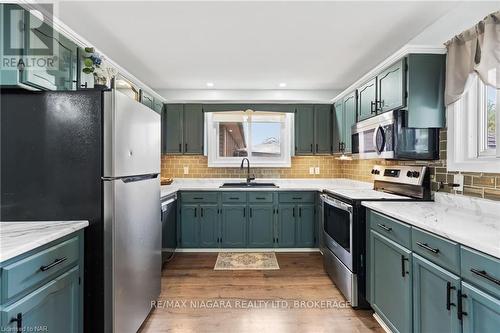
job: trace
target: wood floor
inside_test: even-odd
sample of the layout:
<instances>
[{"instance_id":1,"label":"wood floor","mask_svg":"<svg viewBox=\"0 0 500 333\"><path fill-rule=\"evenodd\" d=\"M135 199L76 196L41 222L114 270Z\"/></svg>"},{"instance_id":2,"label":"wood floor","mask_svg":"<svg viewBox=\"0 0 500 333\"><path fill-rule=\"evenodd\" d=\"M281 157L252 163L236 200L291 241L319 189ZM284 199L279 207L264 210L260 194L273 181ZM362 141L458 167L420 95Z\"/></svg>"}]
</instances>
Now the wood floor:
<instances>
[{"instance_id":1,"label":"wood floor","mask_svg":"<svg viewBox=\"0 0 500 333\"><path fill-rule=\"evenodd\" d=\"M330 280L323 269L322 258L319 253L276 253L281 270L253 271L214 271L213 268L217 257L217 253L178 253L174 259L163 267L162 290L157 306L143 325L140 332L194 332L198 333L209 332L259 333L304 332L318 333L323 332L384 332L374 319L371 311L356 310L344 305L344 298Z\"/></svg>"}]
</instances>

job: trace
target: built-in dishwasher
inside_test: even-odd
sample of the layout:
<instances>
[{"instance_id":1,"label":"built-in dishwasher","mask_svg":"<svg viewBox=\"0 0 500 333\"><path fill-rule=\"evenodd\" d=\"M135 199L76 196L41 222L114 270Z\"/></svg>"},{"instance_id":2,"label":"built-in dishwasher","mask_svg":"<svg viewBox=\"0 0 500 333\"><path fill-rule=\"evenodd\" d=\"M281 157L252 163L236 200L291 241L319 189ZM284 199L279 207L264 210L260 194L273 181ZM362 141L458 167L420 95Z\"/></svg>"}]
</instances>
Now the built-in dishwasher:
<instances>
[{"instance_id":1,"label":"built-in dishwasher","mask_svg":"<svg viewBox=\"0 0 500 333\"><path fill-rule=\"evenodd\" d=\"M172 259L174 255L177 244L177 197L175 193L173 195L162 198L161 205L162 233L162 262L164 263Z\"/></svg>"}]
</instances>

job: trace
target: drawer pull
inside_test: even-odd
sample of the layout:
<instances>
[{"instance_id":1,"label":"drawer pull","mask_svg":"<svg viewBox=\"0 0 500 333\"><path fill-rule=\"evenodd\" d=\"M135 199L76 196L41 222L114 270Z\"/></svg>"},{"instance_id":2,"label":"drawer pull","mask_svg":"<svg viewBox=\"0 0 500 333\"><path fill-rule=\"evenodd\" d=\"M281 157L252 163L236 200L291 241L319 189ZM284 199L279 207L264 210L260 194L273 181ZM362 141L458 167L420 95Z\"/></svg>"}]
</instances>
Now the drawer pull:
<instances>
[{"instance_id":1,"label":"drawer pull","mask_svg":"<svg viewBox=\"0 0 500 333\"><path fill-rule=\"evenodd\" d=\"M231 197L228 199L233 200L237 200L240 198L236 197Z\"/></svg>"},{"instance_id":2,"label":"drawer pull","mask_svg":"<svg viewBox=\"0 0 500 333\"><path fill-rule=\"evenodd\" d=\"M301 197L294 197L291 199L296 200L300 200L303 198Z\"/></svg>"},{"instance_id":3,"label":"drawer pull","mask_svg":"<svg viewBox=\"0 0 500 333\"><path fill-rule=\"evenodd\" d=\"M57 259L52 262L51 264L42 266L40 268L41 272L46 271L54 267L55 266L60 264L67 260L67 257L63 257L58 259Z\"/></svg>"},{"instance_id":4,"label":"drawer pull","mask_svg":"<svg viewBox=\"0 0 500 333\"><path fill-rule=\"evenodd\" d=\"M199 200L203 200L203 198L201 197L195 197L192 199Z\"/></svg>"},{"instance_id":5,"label":"drawer pull","mask_svg":"<svg viewBox=\"0 0 500 333\"><path fill-rule=\"evenodd\" d=\"M490 275L485 271L484 270L480 271L475 269L471 269L470 271L475 274L488 280L498 285L500 285L500 280Z\"/></svg>"},{"instance_id":6,"label":"drawer pull","mask_svg":"<svg viewBox=\"0 0 500 333\"><path fill-rule=\"evenodd\" d=\"M379 227L388 232L392 231L392 228L386 226L382 224L377 224Z\"/></svg>"},{"instance_id":7,"label":"drawer pull","mask_svg":"<svg viewBox=\"0 0 500 333\"><path fill-rule=\"evenodd\" d=\"M257 200L264 200L267 198L263 197L256 197Z\"/></svg>"},{"instance_id":8,"label":"drawer pull","mask_svg":"<svg viewBox=\"0 0 500 333\"><path fill-rule=\"evenodd\" d=\"M451 303L451 290L455 290L457 288L453 286L452 286L450 282L447 282L446 291L446 309L449 310L451 309L451 306L455 306L455 304L453 303Z\"/></svg>"},{"instance_id":9,"label":"drawer pull","mask_svg":"<svg viewBox=\"0 0 500 333\"><path fill-rule=\"evenodd\" d=\"M427 243L423 243L418 241L415 243L420 247L425 249L431 252L436 254L439 253L439 249L430 247Z\"/></svg>"}]
</instances>

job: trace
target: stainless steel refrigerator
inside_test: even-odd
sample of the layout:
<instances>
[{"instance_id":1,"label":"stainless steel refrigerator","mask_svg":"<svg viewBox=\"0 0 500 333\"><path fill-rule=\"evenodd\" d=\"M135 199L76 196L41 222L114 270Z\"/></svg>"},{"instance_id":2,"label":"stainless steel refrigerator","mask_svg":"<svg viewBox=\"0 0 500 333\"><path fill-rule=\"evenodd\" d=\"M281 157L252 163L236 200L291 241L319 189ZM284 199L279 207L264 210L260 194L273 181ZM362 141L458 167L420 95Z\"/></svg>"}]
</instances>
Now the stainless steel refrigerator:
<instances>
[{"instance_id":1,"label":"stainless steel refrigerator","mask_svg":"<svg viewBox=\"0 0 500 333\"><path fill-rule=\"evenodd\" d=\"M150 311L152 302L156 300L160 292L161 268L161 247L160 168L160 115L119 91L105 92L104 101L104 147L103 151L104 167L103 171L104 215L105 321L106 331L124 333L137 331Z\"/></svg>"},{"instance_id":2,"label":"stainless steel refrigerator","mask_svg":"<svg viewBox=\"0 0 500 333\"><path fill-rule=\"evenodd\" d=\"M151 309L151 301L156 300L160 292L161 265L160 166L160 115L117 90L107 91L36 92L14 89L0 90L1 198L0 221L76 220L83 219L90 221L85 231L84 295L84 332L136 332Z\"/></svg>"}]
</instances>

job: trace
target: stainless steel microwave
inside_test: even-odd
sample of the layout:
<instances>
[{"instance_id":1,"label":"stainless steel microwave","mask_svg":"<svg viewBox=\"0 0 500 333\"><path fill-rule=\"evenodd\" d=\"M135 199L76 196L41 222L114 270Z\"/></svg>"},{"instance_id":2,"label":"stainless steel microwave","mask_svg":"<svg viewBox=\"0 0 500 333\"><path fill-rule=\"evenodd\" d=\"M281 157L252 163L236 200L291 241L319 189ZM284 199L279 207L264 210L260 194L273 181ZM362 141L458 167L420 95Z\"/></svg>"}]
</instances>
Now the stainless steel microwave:
<instances>
[{"instance_id":1,"label":"stainless steel microwave","mask_svg":"<svg viewBox=\"0 0 500 333\"><path fill-rule=\"evenodd\" d=\"M407 127L407 111L403 110L396 110L381 114L359 122L352 126L352 153L357 154L360 159L374 159L381 158L386 159L409 160L434 160L439 159L439 128L411 128Z\"/></svg>"}]
</instances>

